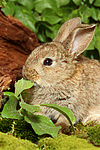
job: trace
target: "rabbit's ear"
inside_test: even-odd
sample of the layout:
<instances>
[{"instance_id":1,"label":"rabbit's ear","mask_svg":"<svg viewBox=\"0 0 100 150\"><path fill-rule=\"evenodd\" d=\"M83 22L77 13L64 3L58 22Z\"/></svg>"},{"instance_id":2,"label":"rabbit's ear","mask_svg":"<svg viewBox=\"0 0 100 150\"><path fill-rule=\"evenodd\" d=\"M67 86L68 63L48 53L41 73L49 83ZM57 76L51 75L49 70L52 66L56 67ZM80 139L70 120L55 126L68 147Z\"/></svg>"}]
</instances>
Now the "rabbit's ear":
<instances>
[{"instance_id":1,"label":"rabbit's ear","mask_svg":"<svg viewBox=\"0 0 100 150\"><path fill-rule=\"evenodd\" d=\"M96 25L81 25L81 26L77 28L73 31L72 31L65 41L62 43L66 50L68 50L68 51L70 54L75 56L76 57L82 53L84 51L91 41L93 37Z\"/></svg>"},{"instance_id":2,"label":"rabbit's ear","mask_svg":"<svg viewBox=\"0 0 100 150\"><path fill-rule=\"evenodd\" d=\"M63 42L69 35L76 27L80 26L81 22L81 20L78 16L77 18L73 18L63 24L59 30L57 35L55 39L53 41L59 42Z\"/></svg>"}]
</instances>

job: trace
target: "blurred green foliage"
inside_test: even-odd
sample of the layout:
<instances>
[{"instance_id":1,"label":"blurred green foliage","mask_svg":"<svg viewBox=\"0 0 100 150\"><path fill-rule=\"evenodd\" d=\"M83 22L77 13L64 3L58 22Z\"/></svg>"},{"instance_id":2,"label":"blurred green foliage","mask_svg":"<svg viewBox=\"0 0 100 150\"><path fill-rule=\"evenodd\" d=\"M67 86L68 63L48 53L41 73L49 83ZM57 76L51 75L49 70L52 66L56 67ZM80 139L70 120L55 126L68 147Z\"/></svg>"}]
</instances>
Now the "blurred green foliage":
<instances>
[{"instance_id":1,"label":"blurred green foliage","mask_svg":"<svg viewBox=\"0 0 100 150\"><path fill-rule=\"evenodd\" d=\"M95 58L100 60L100 27L99 23L100 19L100 1L98 0L6 0L7 4L3 9L2 7L2 11L7 15L9 14L17 18L25 25L29 28L35 33L36 33L41 42L45 42L50 41L56 36L58 30L63 23L71 18L76 17L80 17L83 23L87 23L91 24L92 23L97 24L97 25L94 37L91 43L87 49L88 50L96 50L89 53L87 51L83 54L91 58Z\"/></svg>"},{"instance_id":2,"label":"blurred green foliage","mask_svg":"<svg viewBox=\"0 0 100 150\"><path fill-rule=\"evenodd\" d=\"M0 0L0 7L5 7L6 3L7 4L5 0Z\"/></svg>"}]
</instances>

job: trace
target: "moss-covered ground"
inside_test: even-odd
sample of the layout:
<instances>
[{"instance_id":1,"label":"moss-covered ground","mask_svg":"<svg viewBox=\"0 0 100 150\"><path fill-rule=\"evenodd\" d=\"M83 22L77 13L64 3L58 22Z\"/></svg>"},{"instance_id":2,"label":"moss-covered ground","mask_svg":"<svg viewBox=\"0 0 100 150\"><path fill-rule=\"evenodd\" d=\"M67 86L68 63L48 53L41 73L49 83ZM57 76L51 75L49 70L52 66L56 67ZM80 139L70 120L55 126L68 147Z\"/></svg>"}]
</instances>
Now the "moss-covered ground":
<instances>
[{"instance_id":1,"label":"moss-covered ground","mask_svg":"<svg viewBox=\"0 0 100 150\"><path fill-rule=\"evenodd\" d=\"M40 137L35 134L30 124L26 123L25 121L21 121L8 119L2 119L1 117L0 122L0 150L13 150L21 150L19 149L28 150L35 150L33 149L40 150L81 150L93 150L100 149L100 124L97 124L93 122L88 124L89 125L84 126L80 123L75 126L76 134L77 135L73 135L73 131L68 134L69 135L62 134L58 134L58 137L54 139L50 137L44 137Z\"/></svg>"},{"instance_id":2,"label":"moss-covered ground","mask_svg":"<svg viewBox=\"0 0 100 150\"><path fill-rule=\"evenodd\" d=\"M62 134L58 135L58 137L54 139L50 137L42 138L44 139L39 140L38 144L33 143L27 140L19 139L11 135L5 134L7 133L1 133L0 131L0 150L95 150L100 149L100 148L94 146L90 143L88 143L88 141L84 139L78 138L76 136L70 135L72 136L64 135Z\"/></svg>"},{"instance_id":3,"label":"moss-covered ground","mask_svg":"<svg viewBox=\"0 0 100 150\"><path fill-rule=\"evenodd\" d=\"M35 144L27 140L19 139L15 137L11 136L13 135L8 135L5 133L1 133L0 131L0 150L34 150L38 149L38 145Z\"/></svg>"},{"instance_id":4,"label":"moss-covered ground","mask_svg":"<svg viewBox=\"0 0 100 150\"><path fill-rule=\"evenodd\" d=\"M41 149L48 150L95 150L100 149L100 148L96 147L89 143L86 139L82 139L77 137L73 135L70 136L66 135L58 135L58 137L54 139L52 138L45 138L40 140L38 146L39 144L39 148Z\"/></svg>"}]
</instances>

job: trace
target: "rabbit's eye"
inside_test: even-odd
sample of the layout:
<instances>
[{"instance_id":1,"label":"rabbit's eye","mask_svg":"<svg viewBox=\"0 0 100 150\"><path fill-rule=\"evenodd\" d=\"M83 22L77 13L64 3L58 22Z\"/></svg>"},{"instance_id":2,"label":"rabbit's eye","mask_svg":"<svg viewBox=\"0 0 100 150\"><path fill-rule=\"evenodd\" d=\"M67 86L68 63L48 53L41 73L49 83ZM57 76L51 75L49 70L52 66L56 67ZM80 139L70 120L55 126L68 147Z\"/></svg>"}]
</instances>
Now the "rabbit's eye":
<instances>
[{"instance_id":1,"label":"rabbit's eye","mask_svg":"<svg viewBox=\"0 0 100 150\"><path fill-rule=\"evenodd\" d=\"M43 63L43 65L50 66L52 65L53 61L51 58L46 58Z\"/></svg>"}]
</instances>

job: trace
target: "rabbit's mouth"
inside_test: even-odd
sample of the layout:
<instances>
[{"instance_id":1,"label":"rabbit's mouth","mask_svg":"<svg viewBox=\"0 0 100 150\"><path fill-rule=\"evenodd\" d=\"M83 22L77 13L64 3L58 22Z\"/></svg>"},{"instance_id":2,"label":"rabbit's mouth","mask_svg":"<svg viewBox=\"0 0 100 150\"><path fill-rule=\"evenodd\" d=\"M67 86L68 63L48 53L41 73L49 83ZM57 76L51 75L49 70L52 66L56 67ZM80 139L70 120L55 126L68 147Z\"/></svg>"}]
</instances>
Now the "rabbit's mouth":
<instances>
[{"instance_id":1,"label":"rabbit's mouth","mask_svg":"<svg viewBox=\"0 0 100 150\"><path fill-rule=\"evenodd\" d=\"M31 80L29 81L34 82L34 86L38 85L39 83L40 78L41 78L37 71L34 69L30 69L30 67L25 67L24 65L22 72L23 78L26 80Z\"/></svg>"}]
</instances>

